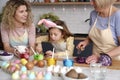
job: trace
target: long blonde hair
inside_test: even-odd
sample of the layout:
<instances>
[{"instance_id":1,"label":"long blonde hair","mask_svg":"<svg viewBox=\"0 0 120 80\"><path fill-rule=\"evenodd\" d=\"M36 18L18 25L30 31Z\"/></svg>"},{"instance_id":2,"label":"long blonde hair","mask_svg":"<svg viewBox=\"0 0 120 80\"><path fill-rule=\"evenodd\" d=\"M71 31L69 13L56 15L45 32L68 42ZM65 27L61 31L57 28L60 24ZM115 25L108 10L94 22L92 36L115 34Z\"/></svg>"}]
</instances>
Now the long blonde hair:
<instances>
[{"instance_id":1,"label":"long blonde hair","mask_svg":"<svg viewBox=\"0 0 120 80\"><path fill-rule=\"evenodd\" d=\"M97 7L102 8L106 8L106 7L111 5L115 3L114 2L117 0L94 0L97 6Z\"/></svg>"},{"instance_id":2,"label":"long blonde hair","mask_svg":"<svg viewBox=\"0 0 120 80\"><path fill-rule=\"evenodd\" d=\"M10 29L14 29L15 27L14 20L14 16L18 7L22 6L20 5L25 5L27 8L28 15L26 23L23 24L27 27L29 27L33 21L33 17L31 11L30 5L27 1L23 0L9 0L6 4L4 8L3 7L3 11L2 24L3 24L5 28Z\"/></svg>"}]
</instances>

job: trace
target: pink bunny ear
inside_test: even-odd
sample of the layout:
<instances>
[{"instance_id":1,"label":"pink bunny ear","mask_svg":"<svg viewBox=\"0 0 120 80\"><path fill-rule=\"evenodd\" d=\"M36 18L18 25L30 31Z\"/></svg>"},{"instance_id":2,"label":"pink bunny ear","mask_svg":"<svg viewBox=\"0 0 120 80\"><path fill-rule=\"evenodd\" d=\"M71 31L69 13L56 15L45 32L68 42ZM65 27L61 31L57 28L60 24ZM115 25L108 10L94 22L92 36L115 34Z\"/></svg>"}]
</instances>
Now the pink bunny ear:
<instances>
[{"instance_id":1,"label":"pink bunny ear","mask_svg":"<svg viewBox=\"0 0 120 80\"><path fill-rule=\"evenodd\" d=\"M39 25L43 24L42 23L48 28L58 26L53 22L52 21L45 19L43 19L39 21L38 24Z\"/></svg>"}]
</instances>

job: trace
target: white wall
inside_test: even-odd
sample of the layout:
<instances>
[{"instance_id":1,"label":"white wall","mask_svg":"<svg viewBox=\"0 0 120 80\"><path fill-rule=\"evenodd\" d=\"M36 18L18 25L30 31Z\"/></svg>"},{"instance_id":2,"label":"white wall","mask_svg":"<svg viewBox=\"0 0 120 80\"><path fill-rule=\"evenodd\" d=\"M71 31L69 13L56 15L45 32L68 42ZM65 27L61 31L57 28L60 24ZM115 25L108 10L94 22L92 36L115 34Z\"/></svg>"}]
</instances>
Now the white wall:
<instances>
[{"instance_id":1,"label":"white wall","mask_svg":"<svg viewBox=\"0 0 120 80\"><path fill-rule=\"evenodd\" d=\"M0 14L2 12L2 8L6 3L8 0L0 0Z\"/></svg>"},{"instance_id":2,"label":"white wall","mask_svg":"<svg viewBox=\"0 0 120 80\"><path fill-rule=\"evenodd\" d=\"M93 9L93 7L89 4L85 4L87 5L53 5L37 6L32 6L32 10L34 15L34 19L36 19L34 21L36 25L41 15L45 13L52 12L56 15L60 17L60 19L65 21L68 26L69 30L73 33L78 33L87 34L90 27L89 26L89 20L88 22L84 22L85 20L89 18L90 13ZM120 8L120 4L116 5L114 5Z\"/></svg>"},{"instance_id":3,"label":"white wall","mask_svg":"<svg viewBox=\"0 0 120 80\"><path fill-rule=\"evenodd\" d=\"M65 21L68 26L70 31L73 33L84 33L84 34L88 33L89 27L89 22L84 22L85 20L89 18L90 10L91 12L92 8L91 5L48 5L46 6L33 6L32 9L34 15L35 23L37 23L41 15L43 15L45 13L52 12L56 15L60 17L60 19Z\"/></svg>"}]
</instances>

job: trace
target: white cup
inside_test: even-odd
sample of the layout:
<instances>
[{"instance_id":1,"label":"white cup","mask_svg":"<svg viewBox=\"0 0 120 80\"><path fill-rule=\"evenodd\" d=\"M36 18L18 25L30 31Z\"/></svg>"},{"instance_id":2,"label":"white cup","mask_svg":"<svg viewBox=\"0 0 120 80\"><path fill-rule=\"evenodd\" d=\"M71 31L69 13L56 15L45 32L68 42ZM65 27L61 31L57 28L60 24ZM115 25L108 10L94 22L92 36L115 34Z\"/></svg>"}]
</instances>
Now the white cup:
<instances>
[{"instance_id":1,"label":"white cup","mask_svg":"<svg viewBox=\"0 0 120 80\"><path fill-rule=\"evenodd\" d=\"M21 45L19 46L15 46L16 49L21 53L23 53L27 51L25 50L27 47L28 46Z\"/></svg>"}]
</instances>

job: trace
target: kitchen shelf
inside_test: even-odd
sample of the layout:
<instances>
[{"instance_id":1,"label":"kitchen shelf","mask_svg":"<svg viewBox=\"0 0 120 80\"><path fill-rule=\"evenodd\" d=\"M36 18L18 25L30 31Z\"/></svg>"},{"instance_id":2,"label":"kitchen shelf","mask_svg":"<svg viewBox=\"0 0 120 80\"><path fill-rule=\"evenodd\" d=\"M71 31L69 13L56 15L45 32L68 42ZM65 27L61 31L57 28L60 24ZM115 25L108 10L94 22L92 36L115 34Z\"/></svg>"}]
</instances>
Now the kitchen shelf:
<instances>
[{"instance_id":1,"label":"kitchen shelf","mask_svg":"<svg viewBox=\"0 0 120 80\"><path fill-rule=\"evenodd\" d=\"M31 3L31 5L35 6L39 6L42 5L40 6L45 5L90 5L90 2L60 2L48 3L42 3L38 2L35 2ZM120 4L120 2L116 2L115 4Z\"/></svg>"},{"instance_id":2,"label":"kitchen shelf","mask_svg":"<svg viewBox=\"0 0 120 80\"><path fill-rule=\"evenodd\" d=\"M90 2L60 2L48 3L42 3L38 2L34 2L30 4L35 6L44 5L75 5L73 4L78 5L80 4L81 5L87 4L90 4Z\"/></svg>"}]
</instances>

